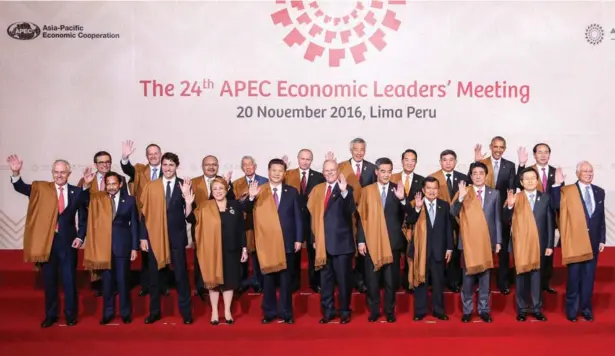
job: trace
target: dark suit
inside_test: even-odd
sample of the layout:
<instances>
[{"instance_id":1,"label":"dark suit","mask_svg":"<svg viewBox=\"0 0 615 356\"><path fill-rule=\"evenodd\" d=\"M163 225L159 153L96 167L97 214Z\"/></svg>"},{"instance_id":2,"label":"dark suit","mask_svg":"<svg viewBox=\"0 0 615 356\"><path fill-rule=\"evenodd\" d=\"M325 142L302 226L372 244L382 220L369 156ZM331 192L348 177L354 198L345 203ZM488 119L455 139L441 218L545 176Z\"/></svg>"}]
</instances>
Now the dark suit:
<instances>
[{"instance_id":1,"label":"dark suit","mask_svg":"<svg viewBox=\"0 0 615 356\"><path fill-rule=\"evenodd\" d=\"M421 261L426 264L426 282L430 277L432 288L433 310L434 314L441 315L445 315L444 302L444 269L446 262L445 260L446 250L453 251L453 219L450 213L450 206L448 202L440 199L436 199L434 208L435 212L435 219L433 225L429 217L430 202L425 199L422 210L425 210L425 216L427 221L426 250L426 261ZM416 288L414 295L415 299L414 306L414 315L419 317L427 314L427 283L424 283ZM420 215L421 214L412 208L407 217L407 222L410 226L416 224ZM413 258L415 252L414 239L410 243L407 255Z\"/></svg>"},{"instance_id":2,"label":"dark suit","mask_svg":"<svg viewBox=\"0 0 615 356\"><path fill-rule=\"evenodd\" d=\"M516 171L516 165L512 162L501 157L499 165L499 173L495 182L495 189L499 192L500 200L501 202L505 202L507 198L508 190L514 190L517 185L518 179ZM498 255L499 266L498 267L498 282L497 284L500 289L507 289L509 284L510 256L510 226L507 222L502 225L502 244L501 249ZM492 160L492 165L488 167L490 173L496 174L494 173L493 157Z\"/></svg>"},{"instance_id":3,"label":"dark suit","mask_svg":"<svg viewBox=\"0 0 615 356\"><path fill-rule=\"evenodd\" d=\"M281 271L264 275L264 293L262 301L262 308L265 319L272 320L277 316L286 319L293 319L292 298L292 279L295 254L295 242L303 243L304 239L303 232L303 213L301 207L301 202L300 193L294 188L285 184L281 184L281 194L279 198L278 214L284 241L284 245L286 256L286 264L287 268ZM281 313L279 316L277 308L276 284L279 280L280 292L280 305ZM254 201L248 201L245 209L249 212L253 211L254 205Z\"/></svg>"},{"instance_id":4,"label":"dark suit","mask_svg":"<svg viewBox=\"0 0 615 356\"><path fill-rule=\"evenodd\" d=\"M131 260L130 259L132 250L139 251L138 236L138 228L139 224L137 208L135 198L129 195L127 191L120 190L116 205L116 214L112 221L111 251L112 249L111 261L112 265L111 269L101 270L102 289L102 293L104 301L103 314L103 319L112 318L115 316L115 290L119 291L120 311L120 315L124 318L130 318L132 309L130 297L129 276Z\"/></svg>"},{"instance_id":5,"label":"dark suit","mask_svg":"<svg viewBox=\"0 0 615 356\"><path fill-rule=\"evenodd\" d=\"M568 273L566 291L566 314L569 319L576 318L580 307L581 314L589 315L593 315L593 310L591 301L593 294L593 289L600 243L605 244L606 240L605 199L605 191L601 188L595 185L591 184L591 191L593 196L592 203L592 214L590 215L588 211L584 196L586 191L581 190L578 180L576 184L583 205L585 217L591 245L594 257L590 260L582 262L568 264L567 269ZM553 198L557 205L559 206L561 199L561 187L557 186L552 190Z\"/></svg>"},{"instance_id":6,"label":"dark suit","mask_svg":"<svg viewBox=\"0 0 615 356\"><path fill-rule=\"evenodd\" d=\"M342 318L350 316L350 304L352 289L352 261L355 251L355 244L352 225L352 216L357 210L352 187L348 186L343 196L339 186L336 182L324 211L324 223L326 258L326 264L320 272L321 304L325 319L330 319L336 316L334 298L334 293L336 282L339 288L339 314ZM309 245L315 244L315 237L312 231ZM324 182L326 191L328 184Z\"/></svg>"},{"instance_id":7,"label":"dark suit","mask_svg":"<svg viewBox=\"0 0 615 356\"><path fill-rule=\"evenodd\" d=\"M299 190L303 214L303 235L306 237L310 236L311 228L310 214L307 208L307 202L309 195L314 187L319 184L325 182L325 179L322 173L309 169L309 174L307 174L306 188L304 192L303 188ZM309 283L312 288L315 288L319 286L319 273L315 271L314 262L315 264L315 251L312 245L308 243L306 247L308 254L308 271ZM293 290L297 290L300 288L301 268L301 255L302 251L300 250L295 257L293 284ZM301 182L302 172L299 168L299 178Z\"/></svg>"},{"instance_id":8,"label":"dark suit","mask_svg":"<svg viewBox=\"0 0 615 356\"><path fill-rule=\"evenodd\" d=\"M58 269L60 271L64 294L64 313L67 320L76 320L78 313L78 300L76 282L77 250L71 246L75 237L85 241L87 220L86 192L76 186L65 184L67 200L63 212L57 216L58 230L54 235L49 258L47 262L41 264L45 295L45 311L46 319L58 319ZM24 182L20 177L16 182L12 178L14 190L30 198L31 185ZM75 223L78 212L78 230Z\"/></svg>"},{"instance_id":9,"label":"dark suit","mask_svg":"<svg viewBox=\"0 0 615 356\"><path fill-rule=\"evenodd\" d=\"M534 220L538 231L539 239L540 269L545 265L545 253L546 249L552 249L554 241L553 215L550 196L541 192L533 191L535 201L533 211ZM516 297L517 309L519 314L532 313L539 313L542 309L542 304L541 291L542 287L541 280L541 273L538 269L521 274L517 274L516 281ZM514 212L514 206L512 209L505 207L503 211L503 218L508 224L512 224L512 220ZM531 304L526 303L527 298L531 299ZM528 194L525 191L521 194Z\"/></svg>"},{"instance_id":10,"label":"dark suit","mask_svg":"<svg viewBox=\"0 0 615 356\"><path fill-rule=\"evenodd\" d=\"M252 252L249 257L250 261L242 264L242 286L245 288L252 287L256 291L261 290L263 285L263 275L261 271L260 266L256 252ZM246 214L245 225L246 231L254 229L253 220L253 216L251 212ZM255 174L253 179L256 181L259 186L268 182L268 179L259 175ZM249 277L249 272L248 263L252 264L251 265L252 271L252 277ZM248 184L250 184L246 177L243 178L247 180ZM242 197L237 197L238 200Z\"/></svg>"},{"instance_id":11,"label":"dark suit","mask_svg":"<svg viewBox=\"0 0 615 356\"><path fill-rule=\"evenodd\" d=\"M376 166L372 163L368 161L364 160L361 162L362 166L361 173L359 178L359 182L361 187L365 187L369 185L377 182L376 170ZM359 291L364 288L365 284L365 258L360 254L356 256L356 260L353 273L355 280L355 286ZM349 161L353 172L356 172L356 166L351 158ZM355 215L358 226L360 225L360 218L356 212Z\"/></svg>"},{"instance_id":12,"label":"dark suit","mask_svg":"<svg viewBox=\"0 0 615 356\"><path fill-rule=\"evenodd\" d=\"M550 288L550 280L553 274L553 255L549 256L544 256L544 264L541 263L541 277L542 289L546 289ZM551 196L552 190L555 183L555 174L556 168L548 164L548 169L545 169L547 179L546 190L543 191ZM559 209L559 205L556 206L553 199L550 199L552 211L552 221L553 235L557 226L557 216ZM527 167L523 166L518 166L517 173L518 188L523 189L520 183L522 171ZM540 168L536 167L539 172L539 184L542 184L542 173ZM562 183L563 186L566 183Z\"/></svg>"},{"instance_id":13,"label":"dark suit","mask_svg":"<svg viewBox=\"0 0 615 356\"><path fill-rule=\"evenodd\" d=\"M194 270L194 277L195 287L197 292L201 293L205 291L205 287L199 263L197 255L197 251L196 240L194 239L195 233L195 225L191 225L191 235L193 236ZM235 195L233 191L232 183L229 183L229 187L228 191L226 195L227 200L235 200ZM206 185L209 195L208 199L213 199L211 188ZM194 201L192 205L193 209L196 209L197 205ZM219 178L224 179L224 178L218 175L213 178ZM200 179L208 179L201 175Z\"/></svg>"},{"instance_id":14,"label":"dark suit","mask_svg":"<svg viewBox=\"0 0 615 356\"><path fill-rule=\"evenodd\" d=\"M490 291L489 292L490 282L490 269L474 275L467 275L465 272L465 265L462 261L462 267L464 271L464 277L461 294L462 298L464 315L472 314L473 308L473 295L475 291L474 284L478 280L479 285L478 308L479 314L490 313L489 301ZM492 250L495 250L496 244L501 244L502 240L502 223L501 216L502 206L500 196L496 190L490 187L484 186L484 191L483 210L488 227L491 243ZM451 213L453 216L458 217L462 208L462 204L458 199L452 204ZM463 250L462 243L463 236L459 235L458 249ZM467 189L475 189L472 185Z\"/></svg>"},{"instance_id":15,"label":"dark suit","mask_svg":"<svg viewBox=\"0 0 615 356\"><path fill-rule=\"evenodd\" d=\"M392 254L393 258L393 262L382 266L378 271L374 271L374 265L368 249L365 260L365 281L367 285L367 301L372 317L376 317L380 315L380 280L384 278L384 311L387 316L394 315L395 305L395 295L400 285L400 257L405 245L405 237L402 231L402 225L406 213L409 212L409 204L406 203L405 199L400 201L395 195L396 184L389 182L386 191L386 202L384 206L384 217L387 229ZM357 236L357 243L366 243L366 237L362 224L359 224ZM379 193L381 193L381 187L377 186Z\"/></svg>"},{"instance_id":16,"label":"dark suit","mask_svg":"<svg viewBox=\"0 0 615 356\"><path fill-rule=\"evenodd\" d=\"M406 195L409 201L413 200L416 193L422 191L422 182L426 178L413 172L412 182L411 180L409 192ZM401 278L401 286L406 290L413 288L409 283L408 278ZM409 272L409 264L406 259L404 265L403 276L408 276ZM403 172L400 173L400 181L395 183L405 185ZM406 240L406 246L403 250L405 254L409 248ZM413 227L409 224L407 224L409 228Z\"/></svg>"},{"instance_id":17,"label":"dark suit","mask_svg":"<svg viewBox=\"0 0 615 356\"><path fill-rule=\"evenodd\" d=\"M186 247L188 244L188 238L185 214L186 204L181 192L180 185L184 180L176 177L173 187L170 199L166 206L167 208L167 230L171 255L171 261L176 282L178 297L178 302L181 315L185 319L191 319L191 301L189 277L188 277L186 257ZM157 260L150 245L148 253L148 258L150 259L149 270L150 315L155 316L161 314L161 303L160 296L161 292L160 275L158 272ZM141 239L148 240L147 228L145 226L145 217L142 218L143 222L141 232ZM163 180L163 189L167 189L167 184L163 178L158 178Z\"/></svg>"}]
</instances>

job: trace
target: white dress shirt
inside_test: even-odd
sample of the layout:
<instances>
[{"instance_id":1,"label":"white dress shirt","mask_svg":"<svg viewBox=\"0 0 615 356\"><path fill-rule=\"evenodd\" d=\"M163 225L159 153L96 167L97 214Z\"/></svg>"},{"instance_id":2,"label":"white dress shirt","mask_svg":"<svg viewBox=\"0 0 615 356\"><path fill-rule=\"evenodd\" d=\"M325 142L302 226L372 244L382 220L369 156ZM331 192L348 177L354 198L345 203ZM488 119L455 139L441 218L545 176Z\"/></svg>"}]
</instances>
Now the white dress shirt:
<instances>
[{"instance_id":1,"label":"white dress shirt","mask_svg":"<svg viewBox=\"0 0 615 356\"><path fill-rule=\"evenodd\" d=\"M170 192L170 196L171 194L172 196L174 187L175 187L176 177L172 177L171 179L167 179L167 178L163 176L162 178L163 182L164 192L166 197L167 183L167 182L171 182L170 187L171 191Z\"/></svg>"},{"instance_id":2,"label":"white dress shirt","mask_svg":"<svg viewBox=\"0 0 615 356\"><path fill-rule=\"evenodd\" d=\"M277 194L278 198L278 202L282 201L281 200L282 190L282 185L281 183L278 185L277 186L272 183L270 183L270 187L273 195L274 193L273 189L276 188L278 189L274 192Z\"/></svg>"},{"instance_id":3,"label":"white dress shirt","mask_svg":"<svg viewBox=\"0 0 615 356\"><path fill-rule=\"evenodd\" d=\"M478 191L481 190L480 196L481 206L485 205L484 204L485 196L485 192L486 186L484 185L481 187L473 186L478 199L479 192L478 194Z\"/></svg>"},{"instance_id":4,"label":"white dress shirt","mask_svg":"<svg viewBox=\"0 0 615 356\"><path fill-rule=\"evenodd\" d=\"M356 173L357 167L358 164L359 166L359 172L362 173L363 167L363 161L359 162L358 162L353 159L351 159L352 169L353 172ZM359 178L358 176L357 178Z\"/></svg>"},{"instance_id":5,"label":"white dress shirt","mask_svg":"<svg viewBox=\"0 0 615 356\"><path fill-rule=\"evenodd\" d=\"M589 187L589 195L591 203L592 209L592 213L596 210L596 206L594 194L593 190L591 186L578 181L577 183L580 189L581 193L581 199L585 205L586 186L587 187Z\"/></svg>"}]
</instances>

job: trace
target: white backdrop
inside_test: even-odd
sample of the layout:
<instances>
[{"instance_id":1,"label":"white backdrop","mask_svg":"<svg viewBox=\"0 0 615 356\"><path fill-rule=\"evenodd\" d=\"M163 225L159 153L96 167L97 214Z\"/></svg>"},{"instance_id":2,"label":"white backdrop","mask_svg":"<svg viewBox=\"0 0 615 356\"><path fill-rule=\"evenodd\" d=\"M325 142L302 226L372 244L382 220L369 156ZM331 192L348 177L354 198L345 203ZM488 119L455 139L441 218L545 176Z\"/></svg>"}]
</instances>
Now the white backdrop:
<instances>
[{"instance_id":1,"label":"white backdrop","mask_svg":"<svg viewBox=\"0 0 615 356\"><path fill-rule=\"evenodd\" d=\"M400 2L312 1L290 3L271 1L165 2L72 2L0 3L0 23L8 30L0 35L0 156L18 153L24 160L24 180L49 179L50 162L61 157L73 163L72 183L76 183L97 150L111 151L118 172L122 140L133 139L138 147L131 161L144 162L144 147L152 141L181 156L180 177L200 174L201 157L209 153L219 157L222 171L233 170L235 178L240 176L239 162L242 155L254 155L259 164L258 174L266 175L266 161L288 153L293 162L299 148L308 147L315 152L315 168L320 169L321 158L331 149L340 160L348 158L348 141L359 135L368 141L367 159L389 156L398 164L402 150L414 147L419 153L418 173L427 174L438 169L439 152L449 147L457 151L462 172L473 158L473 147L477 142L487 146L492 135L503 135L509 143L505 157L516 162L516 148L547 141L553 149L551 163L564 168L568 182L574 181L574 165L585 158L595 164L595 183L605 188L610 196L615 190L614 134L615 102L615 8L614 2ZM4 163L5 184L0 185L0 249L21 248L27 200L11 189L8 166ZM327 85L355 85L361 89L354 95L289 97L277 89L279 84L305 84L327 91ZM257 118L258 106L282 109L327 108L324 118ZM174 96L144 95L143 80L175 85ZM494 97L493 85L504 82L528 91L529 96ZM420 95L382 97L387 86L412 86L416 81ZM401 108L402 118L369 118L370 107ZM334 106L360 108L360 118L331 118ZM608 199L608 243L615 245L615 203ZM232 96L222 89L251 81L254 88ZM435 117L406 116L408 106L435 111ZM238 118L238 107L252 107L252 118ZM458 90L471 84L480 97ZM190 96L182 96L182 81L189 82ZM204 88L198 97L195 83Z\"/></svg>"}]
</instances>

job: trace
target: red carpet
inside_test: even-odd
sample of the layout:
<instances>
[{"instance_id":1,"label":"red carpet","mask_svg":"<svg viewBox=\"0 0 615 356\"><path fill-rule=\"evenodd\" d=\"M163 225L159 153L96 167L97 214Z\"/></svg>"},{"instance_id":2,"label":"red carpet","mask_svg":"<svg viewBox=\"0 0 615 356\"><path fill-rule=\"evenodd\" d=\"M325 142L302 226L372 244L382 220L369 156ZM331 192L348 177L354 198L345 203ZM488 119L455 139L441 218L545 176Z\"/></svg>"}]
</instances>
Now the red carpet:
<instances>
[{"instance_id":1,"label":"red carpet","mask_svg":"<svg viewBox=\"0 0 615 356\"><path fill-rule=\"evenodd\" d=\"M79 274L80 294L80 317L78 326L68 327L62 325L64 320L49 329L40 329L39 325L43 317L43 293L40 286L40 278L29 265L22 263L22 251L0 251L0 355L18 355L84 353L91 355L140 355L146 353L153 355L190 355L208 353L215 355L245 355L263 350L268 356L285 355L331 355L346 352L360 355L378 353L425 355L442 355L451 352L455 355L478 355L489 352L499 355L516 355L521 352L530 355L573 355L582 352L592 356L615 354L615 248L609 248L600 257L594 296L595 322L579 320L576 324L567 321L562 311L565 286L565 269L559 266L555 270L554 286L558 291L558 295L545 295L545 313L549 320L545 323L530 321L521 324L515 320L514 292L508 296L492 293L493 324L487 324L477 321L468 325L460 323L461 309L459 294L447 293L445 297L447 312L452 319L444 322L429 318L421 322L412 321L412 296L398 292L397 323L368 323L364 303L364 295L353 295L353 320L347 325L332 324L320 325L319 296L305 291L294 296L296 324L292 325L280 324L260 325L260 296L247 294L240 297L234 308L236 324L211 326L209 322L209 305L197 298L193 299L195 325L183 326L176 305L176 294L163 298L163 320L153 325L142 324L148 306L147 298L139 298L133 289L134 322L125 326L118 318L113 325L100 326L102 299L93 297L88 287L87 273Z\"/></svg>"}]
</instances>

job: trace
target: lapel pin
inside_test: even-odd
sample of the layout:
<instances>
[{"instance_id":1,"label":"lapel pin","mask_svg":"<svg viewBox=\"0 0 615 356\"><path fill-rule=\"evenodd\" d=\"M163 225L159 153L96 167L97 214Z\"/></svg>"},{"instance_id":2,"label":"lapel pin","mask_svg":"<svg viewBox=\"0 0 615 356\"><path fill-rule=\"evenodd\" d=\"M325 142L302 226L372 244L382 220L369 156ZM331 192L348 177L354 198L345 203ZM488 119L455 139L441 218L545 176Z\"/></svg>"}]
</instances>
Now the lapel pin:
<instances>
[{"instance_id":1,"label":"lapel pin","mask_svg":"<svg viewBox=\"0 0 615 356\"><path fill-rule=\"evenodd\" d=\"M540 201L540 197L539 198L538 196L537 201Z\"/></svg>"},{"instance_id":2,"label":"lapel pin","mask_svg":"<svg viewBox=\"0 0 615 356\"><path fill-rule=\"evenodd\" d=\"M287 192L287 189L284 189L284 192Z\"/></svg>"},{"instance_id":3,"label":"lapel pin","mask_svg":"<svg viewBox=\"0 0 615 356\"><path fill-rule=\"evenodd\" d=\"M126 200L121 200L122 203L126 202L124 201Z\"/></svg>"},{"instance_id":4,"label":"lapel pin","mask_svg":"<svg viewBox=\"0 0 615 356\"><path fill-rule=\"evenodd\" d=\"M454 178L455 181L457 181L457 178Z\"/></svg>"},{"instance_id":5,"label":"lapel pin","mask_svg":"<svg viewBox=\"0 0 615 356\"><path fill-rule=\"evenodd\" d=\"M234 209L232 208L234 207L230 207L229 212L230 214L234 215L235 213Z\"/></svg>"},{"instance_id":6,"label":"lapel pin","mask_svg":"<svg viewBox=\"0 0 615 356\"><path fill-rule=\"evenodd\" d=\"M334 194L333 193L332 198L335 198L337 196Z\"/></svg>"},{"instance_id":7,"label":"lapel pin","mask_svg":"<svg viewBox=\"0 0 615 356\"><path fill-rule=\"evenodd\" d=\"M487 193L491 194L491 191L490 191Z\"/></svg>"},{"instance_id":8,"label":"lapel pin","mask_svg":"<svg viewBox=\"0 0 615 356\"><path fill-rule=\"evenodd\" d=\"M74 191L71 190L71 192L70 190L71 194L74 194Z\"/></svg>"}]
</instances>

